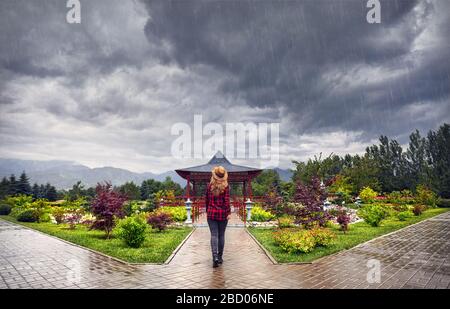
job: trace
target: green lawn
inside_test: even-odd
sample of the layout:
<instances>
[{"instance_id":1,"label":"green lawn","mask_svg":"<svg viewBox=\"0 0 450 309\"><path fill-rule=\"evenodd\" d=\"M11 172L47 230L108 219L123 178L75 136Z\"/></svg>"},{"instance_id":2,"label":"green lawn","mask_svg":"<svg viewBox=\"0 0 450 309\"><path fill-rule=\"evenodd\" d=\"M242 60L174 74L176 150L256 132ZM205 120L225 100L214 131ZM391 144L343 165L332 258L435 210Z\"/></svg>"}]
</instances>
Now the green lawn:
<instances>
[{"instance_id":1,"label":"green lawn","mask_svg":"<svg viewBox=\"0 0 450 309\"><path fill-rule=\"evenodd\" d=\"M58 225L51 223L27 223L19 222L14 218L10 216L0 216L1 219L20 224L25 226L65 240L103 253L110 256L118 258L124 261L135 263L163 263L190 232L193 228L185 227L171 228L162 232L149 231L147 239L141 248L130 248L126 246L122 240L113 237L110 239L105 239L104 232L95 230L89 231L84 225L78 225L75 230L69 230L65 224Z\"/></svg>"},{"instance_id":2,"label":"green lawn","mask_svg":"<svg viewBox=\"0 0 450 309\"><path fill-rule=\"evenodd\" d=\"M450 210L449 208L437 208L427 210L421 215L412 217L404 221L399 221L395 219L388 219L382 222L381 226L377 227L372 227L364 222L360 222L350 225L350 230L345 234L339 230L338 225L333 225L332 230L336 233L337 237L334 244L328 247L317 247L312 252L306 253L288 253L282 250L275 242L272 236L273 228L249 228L250 233L264 246L277 261L281 263L294 262L310 262L316 259L342 250L347 249L374 238L391 232L434 216L441 214Z\"/></svg>"}]
</instances>

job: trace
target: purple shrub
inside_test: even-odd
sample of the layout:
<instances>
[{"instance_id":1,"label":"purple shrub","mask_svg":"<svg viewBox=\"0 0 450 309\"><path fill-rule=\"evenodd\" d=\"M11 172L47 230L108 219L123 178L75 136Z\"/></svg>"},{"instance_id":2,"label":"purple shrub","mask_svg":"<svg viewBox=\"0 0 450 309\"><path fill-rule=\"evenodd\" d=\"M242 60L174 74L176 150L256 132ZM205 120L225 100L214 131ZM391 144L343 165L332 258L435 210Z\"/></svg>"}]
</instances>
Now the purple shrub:
<instances>
[{"instance_id":1,"label":"purple shrub","mask_svg":"<svg viewBox=\"0 0 450 309\"><path fill-rule=\"evenodd\" d=\"M148 224L154 229L161 231L165 230L169 224L173 222L172 216L169 214L164 212L160 212L158 213L152 213L148 216L147 221Z\"/></svg>"},{"instance_id":2,"label":"purple shrub","mask_svg":"<svg viewBox=\"0 0 450 309\"><path fill-rule=\"evenodd\" d=\"M106 237L109 238L112 230L114 227L114 221L116 217L121 218L123 217L123 205L127 198L119 192L113 191L112 186L109 182L104 184L98 184L96 188L96 195L92 202L91 207L92 212L96 217L96 221L91 228L95 228L100 229L100 228L106 232Z\"/></svg>"},{"instance_id":3,"label":"purple shrub","mask_svg":"<svg viewBox=\"0 0 450 309\"><path fill-rule=\"evenodd\" d=\"M324 201L326 200L327 194L324 188L317 177L313 177L311 181L311 185L306 185L301 182L297 183L296 192L294 197L294 201L303 205L303 207L299 207L294 210L295 222L301 224L307 228L311 228L317 226L325 226L328 221L332 217L323 208Z\"/></svg>"},{"instance_id":4,"label":"purple shrub","mask_svg":"<svg viewBox=\"0 0 450 309\"><path fill-rule=\"evenodd\" d=\"M340 226L342 231L344 231L344 233L348 230L348 226L351 220L351 218L349 214L347 212L345 208L341 207L342 208L337 211L336 220L337 222Z\"/></svg>"},{"instance_id":5,"label":"purple shrub","mask_svg":"<svg viewBox=\"0 0 450 309\"><path fill-rule=\"evenodd\" d=\"M79 223L83 215L82 211L74 211L67 213L64 217L64 222L65 222L70 225L69 226L70 229L75 229L77 223Z\"/></svg>"}]
</instances>

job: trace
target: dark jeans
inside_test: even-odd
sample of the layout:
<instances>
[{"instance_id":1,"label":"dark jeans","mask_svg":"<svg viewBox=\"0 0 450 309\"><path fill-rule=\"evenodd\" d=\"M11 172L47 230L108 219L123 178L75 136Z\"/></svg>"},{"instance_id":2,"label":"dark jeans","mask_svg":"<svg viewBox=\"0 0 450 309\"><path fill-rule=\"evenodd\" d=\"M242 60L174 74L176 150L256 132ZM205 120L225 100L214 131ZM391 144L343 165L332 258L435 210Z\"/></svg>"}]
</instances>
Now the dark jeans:
<instances>
[{"instance_id":1,"label":"dark jeans","mask_svg":"<svg viewBox=\"0 0 450 309\"><path fill-rule=\"evenodd\" d=\"M211 235L211 247L213 259L218 259L222 258L224 248L225 238L225 231L228 221L229 220L221 221L220 221L208 219L207 221L208 223Z\"/></svg>"}]
</instances>

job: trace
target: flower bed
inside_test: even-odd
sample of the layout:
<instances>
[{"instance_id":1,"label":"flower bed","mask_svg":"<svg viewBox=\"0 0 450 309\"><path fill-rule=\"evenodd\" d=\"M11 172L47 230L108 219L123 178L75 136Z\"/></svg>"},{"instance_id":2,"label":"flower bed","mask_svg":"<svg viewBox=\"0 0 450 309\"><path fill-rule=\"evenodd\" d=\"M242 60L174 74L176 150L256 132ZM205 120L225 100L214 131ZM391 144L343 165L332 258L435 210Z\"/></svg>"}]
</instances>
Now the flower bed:
<instances>
[{"instance_id":1,"label":"flower bed","mask_svg":"<svg viewBox=\"0 0 450 309\"><path fill-rule=\"evenodd\" d=\"M353 224L364 220L357 215L357 210L347 207L332 204L332 205L329 206L325 208L332 216L331 221L336 224L338 224L337 220L337 216L333 214L336 212L336 213L340 211L345 210L346 214L349 216L350 220L349 224Z\"/></svg>"},{"instance_id":2,"label":"flower bed","mask_svg":"<svg viewBox=\"0 0 450 309\"><path fill-rule=\"evenodd\" d=\"M333 224L330 228L337 236L336 240L330 246L324 247L317 247L307 253L291 252L286 251L275 241L274 233L277 229L273 227L262 228L260 227L250 227L248 230L268 251L279 263L292 262L310 262L318 258L347 249L374 238L394 231L437 215L441 214L450 210L449 208L435 208L426 210L419 216L409 216L400 220L396 217L390 217L382 222L379 227L373 227L362 221L356 222L349 227L348 231L343 232L338 225Z\"/></svg>"}]
</instances>

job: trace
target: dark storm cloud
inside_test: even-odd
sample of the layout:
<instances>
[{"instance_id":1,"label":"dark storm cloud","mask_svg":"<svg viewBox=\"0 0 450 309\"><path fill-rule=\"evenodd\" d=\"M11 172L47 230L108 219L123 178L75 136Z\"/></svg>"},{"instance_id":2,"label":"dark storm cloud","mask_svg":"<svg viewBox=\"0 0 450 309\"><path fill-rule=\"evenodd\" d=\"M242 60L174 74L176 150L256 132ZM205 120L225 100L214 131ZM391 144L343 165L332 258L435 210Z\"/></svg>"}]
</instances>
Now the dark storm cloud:
<instances>
[{"instance_id":1,"label":"dark storm cloud","mask_svg":"<svg viewBox=\"0 0 450 309\"><path fill-rule=\"evenodd\" d=\"M143 171L164 171L185 165L201 164L205 160L193 162L177 161L171 156L171 126L178 122L192 123L194 114L202 114L204 124L213 121L223 125L227 122L280 122L280 159L282 167L289 167L292 159L301 160L320 153L359 153L380 134L387 134L405 141L408 133L417 128L424 132L450 118L449 1L382 1L382 24L376 25L366 23L366 0L292 1L206 1L82 0L81 24L71 25L66 22L66 0L2 0L0 4L0 145L0 156L29 159L58 159L75 161L92 166L109 165Z\"/></svg>"},{"instance_id":2,"label":"dark storm cloud","mask_svg":"<svg viewBox=\"0 0 450 309\"><path fill-rule=\"evenodd\" d=\"M450 50L448 43L450 24L447 16L450 6L448 1L381 1L382 24L370 24L366 22L366 0L346 1L146 1L150 17L145 29L149 41L169 42L172 48L163 61L174 61L185 68L201 63L232 73L232 78L223 82L220 89L226 94L243 96L249 106L277 106L287 108L287 112L295 114L298 120L294 128L298 132L312 132L331 129L362 130L370 137L381 133L400 135L413 126L407 119L393 119L397 111L421 102L448 100L450 89ZM414 45L421 36L435 35L439 43L414 51ZM434 121L449 120L447 115L439 115ZM423 33L435 25L439 28L428 34ZM422 127L435 127L431 122Z\"/></svg>"},{"instance_id":3,"label":"dark storm cloud","mask_svg":"<svg viewBox=\"0 0 450 309\"><path fill-rule=\"evenodd\" d=\"M117 11L114 6L118 2L105 0L89 1L81 1L81 12L82 20L81 24L69 24L66 20L66 15L69 9L65 7L67 1L55 0L36 1L18 0L5 0L0 2L0 67L20 75L43 77L65 76L69 73L73 76L85 76L91 72L107 73L122 65L141 66L144 58L139 56L130 49L130 41L124 40L128 34L125 27L120 29L120 25L127 17L124 12ZM70 82L80 82L80 79L74 78Z\"/></svg>"}]
</instances>

